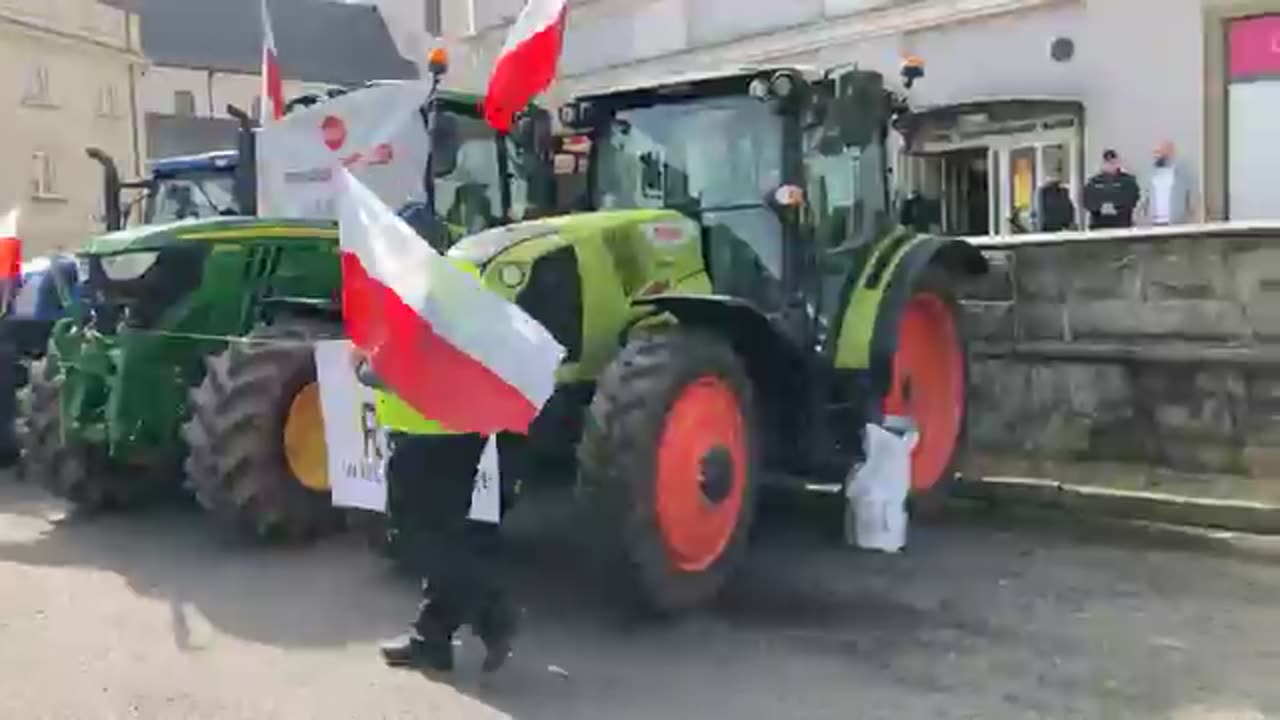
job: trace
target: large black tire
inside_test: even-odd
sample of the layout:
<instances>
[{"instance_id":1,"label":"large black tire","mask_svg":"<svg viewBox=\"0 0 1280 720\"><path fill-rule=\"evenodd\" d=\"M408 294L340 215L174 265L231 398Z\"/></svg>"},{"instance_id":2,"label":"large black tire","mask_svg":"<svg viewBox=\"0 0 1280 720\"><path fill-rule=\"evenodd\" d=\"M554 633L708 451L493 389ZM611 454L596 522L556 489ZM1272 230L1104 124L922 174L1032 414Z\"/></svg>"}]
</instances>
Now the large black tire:
<instances>
[{"instance_id":1,"label":"large black tire","mask_svg":"<svg viewBox=\"0 0 1280 720\"><path fill-rule=\"evenodd\" d=\"M220 354L206 358L206 376L190 393L191 420L181 429L189 450L185 466L187 485L201 505L228 529L255 540L297 542L313 539L341 527L341 515L332 507L330 494L307 488L295 475L286 459L283 438L285 421L294 397L317 378L311 341L337 335L339 327L325 322L292 319L254 330L246 342L233 342Z\"/></svg>"},{"instance_id":2,"label":"large black tire","mask_svg":"<svg viewBox=\"0 0 1280 720\"><path fill-rule=\"evenodd\" d=\"M580 488L589 503L590 517L598 526L590 539L596 550L604 550L610 577L610 587L620 590L622 599L638 601L638 610L662 614L688 609L713 599L743 556L754 514L760 444L754 412L752 388L741 361L726 343L712 334L688 329L674 328L633 337L602 375L589 409L579 450ZM740 500L722 546L697 563L682 562L680 542L670 540L664 533L660 511L658 462L664 433L678 400L685 397L686 390L709 380L719 392L732 393L745 439L736 458L728 452L730 472L730 494L712 490L722 501L708 500L708 459L715 451L701 455L697 499L706 502L706 507L724 509L723 499L738 491Z\"/></svg>"},{"instance_id":3,"label":"large black tire","mask_svg":"<svg viewBox=\"0 0 1280 720\"><path fill-rule=\"evenodd\" d=\"M52 359L46 357L34 362L30 370L25 407L19 433L22 446L22 472L25 477L40 482L49 492L72 503L83 510L127 509L138 505L155 496L157 479L146 472L127 472L109 462L103 449L74 441L63 442L60 404L64 377Z\"/></svg>"}]
</instances>

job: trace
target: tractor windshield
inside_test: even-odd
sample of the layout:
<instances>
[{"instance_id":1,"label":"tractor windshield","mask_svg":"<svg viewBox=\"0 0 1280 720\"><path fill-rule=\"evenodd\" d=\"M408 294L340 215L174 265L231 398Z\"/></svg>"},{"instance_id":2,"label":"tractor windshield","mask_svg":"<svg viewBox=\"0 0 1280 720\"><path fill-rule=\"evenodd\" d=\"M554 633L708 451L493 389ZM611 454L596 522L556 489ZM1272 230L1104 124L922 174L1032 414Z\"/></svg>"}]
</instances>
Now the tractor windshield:
<instances>
[{"instance_id":1,"label":"tractor windshield","mask_svg":"<svg viewBox=\"0 0 1280 720\"><path fill-rule=\"evenodd\" d=\"M516 144L508 138L495 141L494 131L481 119L454 114L458 142L456 160L452 168L435 178L436 208L447 223L464 228L467 233L473 233L504 223L503 192L503 169L500 164L499 143L504 143L507 157L513 162L518 162L522 156ZM508 170L506 182L510 188L511 215L515 219L523 218L528 208L528 188L522 174Z\"/></svg>"},{"instance_id":2,"label":"tractor windshield","mask_svg":"<svg viewBox=\"0 0 1280 720\"><path fill-rule=\"evenodd\" d=\"M595 206L601 208L669 208L692 212L726 208L764 205L767 194L773 192L781 182L783 122L768 104L744 95L701 99L620 110L613 118L598 149Z\"/></svg>"},{"instance_id":3,"label":"tractor windshield","mask_svg":"<svg viewBox=\"0 0 1280 720\"><path fill-rule=\"evenodd\" d=\"M238 214L239 210L234 191L234 173L218 171L195 174L186 174L176 177L158 179L150 197L146 217L146 223L165 223L181 220Z\"/></svg>"}]
</instances>

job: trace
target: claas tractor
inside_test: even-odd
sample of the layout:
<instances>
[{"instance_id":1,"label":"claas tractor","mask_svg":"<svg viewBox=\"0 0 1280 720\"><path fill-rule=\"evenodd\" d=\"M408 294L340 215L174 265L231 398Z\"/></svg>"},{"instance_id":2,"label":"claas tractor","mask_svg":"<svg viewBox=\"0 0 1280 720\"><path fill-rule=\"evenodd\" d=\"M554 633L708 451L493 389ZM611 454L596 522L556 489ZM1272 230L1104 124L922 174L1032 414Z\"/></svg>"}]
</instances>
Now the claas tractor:
<instances>
[{"instance_id":1,"label":"claas tractor","mask_svg":"<svg viewBox=\"0 0 1280 720\"><path fill-rule=\"evenodd\" d=\"M908 111L903 93L889 90L880 74L856 69L821 73L780 66L692 76L579 98L561 108L561 123L589 139L588 194L592 211L502 227L464 238L448 254L479 267L486 286L523 306L568 349L556 392L532 427L522 451L527 468L555 467L576 449L577 487L597 524L590 545L604 550L616 586L651 610L674 611L704 602L716 593L743 555L759 489L767 485L840 487L863 453L863 428L887 415L912 417L922 435L912 460L912 486L917 495L936 491L953 475L965 429L967 361L953 290L969 276L987 271L981 252L961 240L918 235L895 226L889 200L886 141L895 119Z\"/></svg>"},{"instance_id":2,"label":"claas tractor","mask_svg":"<svg viewBox=\"0 0 1280 720\"><path fill-rule=\"evenodd\" d=\"M136 227L92 238L77 256L87 282L83 303L53 328L46 357L32 372L25 450L27 470L56 494L89 509L130 507L184 485L225 526L258 539L303 540L338 527L342 518L331 506L312 342L341 335L337 223L255 217L252 124L241 112L243 129L235 191L241 215L216 215ZM532 107L511 135L498 137L480 118L478 97L435 89L421 110L422 120L435 136L423 176L430 220L422 220L422 202L410 210L432 243L444 247L465 232L520 218L540 197L534 190L550 160L550 115ZM547 148L545 162L539 160L535 146ZM482 211L454 212L462 204Z\"/></svg>"}]
</instances>

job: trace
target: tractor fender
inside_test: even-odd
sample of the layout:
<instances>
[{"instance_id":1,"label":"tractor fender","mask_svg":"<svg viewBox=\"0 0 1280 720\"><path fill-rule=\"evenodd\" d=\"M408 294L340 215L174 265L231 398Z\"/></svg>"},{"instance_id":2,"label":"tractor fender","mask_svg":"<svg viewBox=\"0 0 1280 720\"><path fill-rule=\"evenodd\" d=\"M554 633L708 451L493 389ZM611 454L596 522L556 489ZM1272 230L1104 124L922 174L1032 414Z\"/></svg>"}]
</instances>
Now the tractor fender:
<instances>
[{"instance_id":1,"label":"tractor fender","mask_svg":"<svg viewBox=\"0 0 1280 720\"><path fill-rule=\"evenodd\" d=\"M775 387L780 385L779 379L796 377L796 368L807 367L805 353L793 342L753 303L731 296L691 294L657 294L638 299L634 303L637 308L649 308L653 312L643 316L639 322L666 314L674 318L679 325L707 330L726 339L744 362L748 373L757 387ZM623 334L631 333L638 325L634 323Z\"/></svg>"},{"instance_id":2,"label":"tractor fender","mask_svg":"<svg viewBox=\"0 0 1280 720\"><path fill-rule=\"evenodd\" d=\"M987 261L978 248L964 240L928 235L916 235L903 231L880 243L861 272L849 296L836 344L836 366L838 370L867 372L873 398L886 394L892 381L892 361L897 345L900 318L919 279L931 267L940 267L957 279L984 275L988 269Z\"/></svg>"}]
</instances>

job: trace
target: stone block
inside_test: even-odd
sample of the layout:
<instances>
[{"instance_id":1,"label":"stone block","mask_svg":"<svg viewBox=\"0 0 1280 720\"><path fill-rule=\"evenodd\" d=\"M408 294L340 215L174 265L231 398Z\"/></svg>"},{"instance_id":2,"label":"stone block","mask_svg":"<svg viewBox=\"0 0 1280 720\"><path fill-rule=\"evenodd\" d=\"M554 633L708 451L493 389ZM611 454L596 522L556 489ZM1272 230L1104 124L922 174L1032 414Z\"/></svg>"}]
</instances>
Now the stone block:
<instances>
[{"instance_id":1,"label":"stone block","mask_svg":"<svg viewBox=\"0 0 1280 720\"><path fill-rule=\"evenodd\" d=\"M1060 302L1037 300L1020 300L1013 310L1016 337L1020 340L1045 340L1068 341L1071 337L1068 332L1066 307Z\"/></svg>"},{"instance_id":2,"label":"stone block","mask_svg":"<svg viewBox=\"0 0 1280 720\"><path fill-rule=\"evenodd\" d=\"M1234 302L1218 300L1168 300L1148 302L1110 299L1104 300L1072 301L1068 306L1067 329L1074 339L1118 339L1133 338L1156 339L1161 338L1218 341L1243 341L1250 337L1250 329L1245 319L1242 307Z\"/></svg>"},{"instance_id":3,"label":"stone block","mask_svg":"<svg viewBox=\"0 0 1280 720\"><path fill-rule=\"evenodd\" d=\"M1146 301L1216 299L1232 301L1238 297L1222 244L1199 238L1175 238L1150 247L1141 267L1142 295Z\"/></svg>"},{"instance_id":4,"label":"stone block","mask_svg":"<svg viewBox=\"0 0 1280 720\"><path fill-rule=\"evenodd\" d=\"M964 301L961 305L963 330L967 338L973 341L1000 342L1007 343L1016 339L1015 330L1016 326L1014 306L1010 303Z\"/></svg>"}]
</instances>

